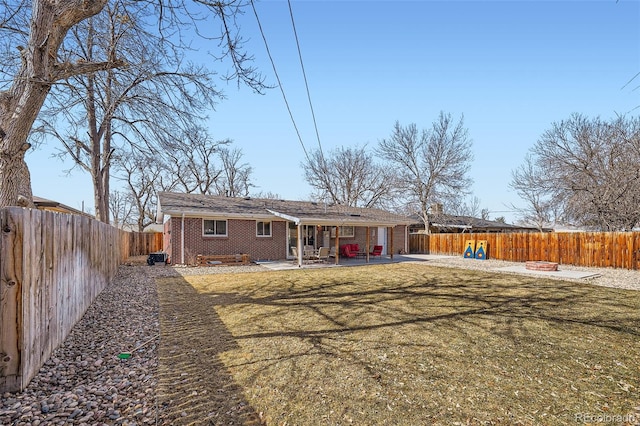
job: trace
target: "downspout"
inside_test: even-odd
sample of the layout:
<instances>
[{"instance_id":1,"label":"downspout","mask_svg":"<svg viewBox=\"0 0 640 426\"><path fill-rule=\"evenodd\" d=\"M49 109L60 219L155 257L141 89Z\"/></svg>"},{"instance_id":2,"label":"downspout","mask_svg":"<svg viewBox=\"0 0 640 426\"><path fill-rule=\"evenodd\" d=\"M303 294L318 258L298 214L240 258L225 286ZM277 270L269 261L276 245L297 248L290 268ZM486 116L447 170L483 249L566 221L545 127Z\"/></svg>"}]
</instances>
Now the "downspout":
<instances>
[{"instance_id":1,"label":"downspout","mask_svg":"<svg viewBox=\"0 0 640 426\"><path fill-rule=\"evenodd\" d=\"M181 264L184 265L185 263L185 238L184 234L185 226L185 215L183 212L182 216L181 225Z\"/></svg>"}]
</instances>

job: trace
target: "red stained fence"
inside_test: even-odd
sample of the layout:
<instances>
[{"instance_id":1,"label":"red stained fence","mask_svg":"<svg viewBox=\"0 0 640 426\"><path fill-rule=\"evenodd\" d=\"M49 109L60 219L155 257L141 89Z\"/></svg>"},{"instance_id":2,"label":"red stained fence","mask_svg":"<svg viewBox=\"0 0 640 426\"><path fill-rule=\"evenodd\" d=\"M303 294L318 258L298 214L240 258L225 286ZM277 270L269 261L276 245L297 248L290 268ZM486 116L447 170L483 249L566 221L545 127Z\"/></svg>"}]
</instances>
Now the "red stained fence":
<instances>
[{"instance_id":1,"label":"red stained fence","mask_svg":"<svg viewBox=\"0 0 640 426\"><path fill-rule=\"evenodd\" d=\"M424 253L462 256L466 240L486 240L488 244L488 258L517 262L536 261L547 261L570 265L592 267L607 267L640 270L640 232L578 232L574 233L483 233L461 234L410 234L409 239L410 253Z\"/></svg>"}]
</instances>

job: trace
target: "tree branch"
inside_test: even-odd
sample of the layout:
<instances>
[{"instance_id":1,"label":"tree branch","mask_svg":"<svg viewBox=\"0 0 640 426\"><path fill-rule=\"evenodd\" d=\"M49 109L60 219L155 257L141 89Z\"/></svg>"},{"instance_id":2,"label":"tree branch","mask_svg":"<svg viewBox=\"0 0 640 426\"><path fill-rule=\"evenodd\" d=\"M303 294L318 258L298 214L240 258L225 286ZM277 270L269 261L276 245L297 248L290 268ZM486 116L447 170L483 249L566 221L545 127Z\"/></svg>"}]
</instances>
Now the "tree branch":
<instances>
[{"instance_id":1,"label":"tree branch","mask_svg":"<svg viewBox=\"0 0 640 426\"><path fill-rule=\"evenodd\" d=\"M67 79L75 76L88 74L100 71L103 71L116 68L122 68L126 66L126 62L122 60L115 60L117 61L95 62L78 62L74 64L68 62L55 64L53 68L52 76L50 76L52 82Z\"/></svg>"}]
</instances>

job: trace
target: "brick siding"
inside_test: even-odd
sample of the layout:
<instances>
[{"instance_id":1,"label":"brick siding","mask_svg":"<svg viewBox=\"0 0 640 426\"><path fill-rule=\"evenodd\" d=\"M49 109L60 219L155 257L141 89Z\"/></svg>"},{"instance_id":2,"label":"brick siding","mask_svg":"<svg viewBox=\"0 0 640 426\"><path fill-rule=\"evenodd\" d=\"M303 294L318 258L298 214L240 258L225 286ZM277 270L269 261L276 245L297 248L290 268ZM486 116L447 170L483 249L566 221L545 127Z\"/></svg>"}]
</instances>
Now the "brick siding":
<instances>
[{"instance_id":1,"label":"brick siding","mask_svg":"<svg viewBox=\"0 0 640 426\"><path fill-rule=\"evenodd\" d=\"M271 221L272 237L257 237L256 232L256 220L227 219L227 236L223 237L202 235L202 218L184 218L185 238L185 263L194 264L196 255L226 255L242 253L248 253L251 261L262 260L281 260L287 258L287 221ZM164 249L169 255L172 263L179 265L182 261L181 243L182 217L172 217L165 223L164 240ZM340 238L340 244L357 243L364 248L366 244L366 227L355 227L355 237L348 237ZM405 248L405 226L396 226L393 231L394 235L393 243L394 253ZM371 238L370 245L375 245L378 239ZM321 247L322 243L320 238L316 245ZM331 238L331 245L335 245L335 239Z\"/></svg>"},{"instance_id":2,"label":"brick siding","mask_svg":"<svg viewBox=\"0 0 640 426\"><path fill-rule=\"evenodd\" d=\"M185 263L190 264L195 262L195 258L198 254L207 255L226 255L244 253L249 254L252 261L282 259L286 258L286 221L272 221L272 237L256 236L256 220L249 220L231 219L227 220L227 236L203 236L202 218L184 218L185 237L184 241L185 247ZM171 247L168 251L173 255L172 263L182 263L181 241L182 217L169 218L171 233L165 236L165 241L169 238Z\"/></svg>"}]
</instances>

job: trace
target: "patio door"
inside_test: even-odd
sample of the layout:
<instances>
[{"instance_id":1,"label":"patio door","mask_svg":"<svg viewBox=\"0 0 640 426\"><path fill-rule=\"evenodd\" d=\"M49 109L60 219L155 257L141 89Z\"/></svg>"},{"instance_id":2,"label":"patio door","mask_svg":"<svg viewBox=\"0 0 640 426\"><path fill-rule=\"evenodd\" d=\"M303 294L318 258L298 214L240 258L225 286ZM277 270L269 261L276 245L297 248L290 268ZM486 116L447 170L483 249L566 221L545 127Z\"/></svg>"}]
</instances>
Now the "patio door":
<instances>
[{"instance_id":1,"label":"patio door","mask_svg":"<svg viewBox=\"0 0 640 426\"><path fill-rule=\"evenodd\" d=\"M303 225L303 246L306 245L311 246L317 248L316 244L317 238L317 227L314 225Z\"/></svg>"},{"instance_id":2,"label":"patio door","mask_svg":"<svg viewBox=\"0 0 640 426\"><path fill-rule=\"evenodd\" d=\"M377 232L377 245L382 245L383 249L382 253L385 254L387 253L387 228L385 227L378 227Z\"/></svg>"},{"instance_id":3,"label":"patio door","mask_svg":"<svg viewBox=\"0 0 640 426\"><path fill-rule=\"evenodd\" d=\"M316 242L318 238L322 238L322 235L319 236L317 233L317 227L313 225L302 225L302 246L309 245L317 248ZM287 257L292 258L293 256L291 248L297 247L298 235L298 229L297 225L293 222L288 222L288 238ZM320 240L319 243L323 243Z\"/></svg>"},{"instance_id":4,"label":"patio door","mask_svg":"<svg viewBox=\"0 0 640 426\"><path fill-rule=\"evenodd\" d=\"M287 258L294 258L291 248L297 247L298 229L294 222L288 222L287 231Z\"/></svg>"}]
</instances>

